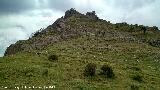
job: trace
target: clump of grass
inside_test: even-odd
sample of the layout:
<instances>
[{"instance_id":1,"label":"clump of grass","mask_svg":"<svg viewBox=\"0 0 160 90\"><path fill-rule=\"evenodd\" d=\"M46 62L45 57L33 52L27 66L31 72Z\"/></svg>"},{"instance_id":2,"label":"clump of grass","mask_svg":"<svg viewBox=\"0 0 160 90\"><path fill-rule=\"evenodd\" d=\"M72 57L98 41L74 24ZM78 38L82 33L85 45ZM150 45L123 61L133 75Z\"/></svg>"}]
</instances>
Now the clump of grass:
<instances>
[{"instance_id":1,"label":"clump of grass","mask_svg":"<svg viewBox=\"0 0 160 90\"><path fill-rule=\"evenodd\" d=\"M56 55L52 55L54 54L50 55L49 54L48 60L51 61L57 61L58 60L58 56Z\"/></svg>"},{"instance_id":2,"label":"clump of grass","mask_svg":"<svg viewBox=\"0 0 160 90\"><path fill-rule=\"evenodd\" d=\"M139 87L136 85L131 85L131 90L139 90Z\"/></svg>"},{"instance_id":3,"label":"clump of grass","mask_svg":"<svg viewBox=\"0 0 160 90\"><path fill-rule=\"evenodd\" d=\"M0 72L0 80L2 80L7 79L6 74L5 72L1 71Z\"/></svg>"},{"instance_id":4,"label":"clump of grass","mask_svg":"<svg viewBox=\"0 0 160 90\"><path fill-rule=\"evenodd\" d=\"M112 68L111 67L107 65L103 65L101 68L101 72L102 70L101 75L104 75L108 77L109 78L114 78L115 76L115 75Z\"/></svg>"},{"instance_id":5,"label":"clump of grass","mask_svg":"<svg viewBox=\"0 0 160 90\"><path fill-rule=\"evenodd\" d=\"M27 77L32 77L36 75L34 73L36 72L36 68L30 67L22 69L22 73Z\"/></svg>"},{"instance_id":6,"label":"clump of grass","mask_svg":"<svg viewBox=\"0 0 160 90\"><path fill-rule=\"evenodd\" d=\"M26 77L31 77L35 75L31 72L27 73L26 72Z\"/></svg>"},{"instance_id":7,"label":"clump of grass","mask_svg":"<svg viewBox=\"0 0 160 90\"><path fill-rule=\"evenodd\" d=\"M132 67L131 69L135 70L136 71L140 71L142 70L138 67Z\"/></svg>"},{"instance_id":8,"label":"clump of grass","mask_svg":"<svg viewBox=\"0 0 160 90\"><path fill-rule=\"evenodd\" d=\"M42 76L48 76L48 69L44 69L42 73Z\"/></svg>"},{"instance_id":9,"label":"clump of grass","mask_svg":"<svg viewBox=\"0 0 160 90\"><path fill-rule=\"evenodd\" d=\"M87 64L84 71L84 75L87 76L95 76L96 72L96 64L90 63L88 64Z\"/></svg>"}]
</instances>

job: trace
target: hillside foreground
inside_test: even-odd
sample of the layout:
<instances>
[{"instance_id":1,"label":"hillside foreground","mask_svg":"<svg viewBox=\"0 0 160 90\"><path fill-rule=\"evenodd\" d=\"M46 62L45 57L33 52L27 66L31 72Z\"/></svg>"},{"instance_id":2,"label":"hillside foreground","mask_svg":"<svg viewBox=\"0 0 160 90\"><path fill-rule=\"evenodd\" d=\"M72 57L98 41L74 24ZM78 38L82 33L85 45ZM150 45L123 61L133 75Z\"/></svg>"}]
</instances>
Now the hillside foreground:
<instances>
[{"instance_id":1,"label":"hillside foreground","mask_svg":"<svg viewBox=\"0 0 160 90\"><path fill-rule=\"evenodd\" d=\"M160 90L160 50L158 41L160 38L160 31L150 30L147 26L147 32L141 31L141 26L137 25L131 25L124 23L113 24L109 22L99 19L95 16L90 18L75 11L69 10L70 14L65 13L65 17L63 17L52 25L48 27L40 32L35 33L33 37L25 41L18 41L15 45L11 45L7 51L5 56L0 58L0 90L18 90L14 87L18 87L23 90L24 86L28 87L27 90L39 90L39 86L43 90L45 86L55 86L51 89L47 88L44 90ZM113 70L115 77L113 78L108 78L100 74L102 65L109 65ZM87 64L94 63L96 66L96 72L94 76L85 76L84 71ZM57 55L57 60L53 61L48 60L49 55ZM38 87L33 89L33 86ZM90 13L94 15L94 12ZM23 46L24 48L18 46ZM29 48L32 46L34 48ZM28 88L31 87L31 89Z\"/></svg>"}]
</instances>

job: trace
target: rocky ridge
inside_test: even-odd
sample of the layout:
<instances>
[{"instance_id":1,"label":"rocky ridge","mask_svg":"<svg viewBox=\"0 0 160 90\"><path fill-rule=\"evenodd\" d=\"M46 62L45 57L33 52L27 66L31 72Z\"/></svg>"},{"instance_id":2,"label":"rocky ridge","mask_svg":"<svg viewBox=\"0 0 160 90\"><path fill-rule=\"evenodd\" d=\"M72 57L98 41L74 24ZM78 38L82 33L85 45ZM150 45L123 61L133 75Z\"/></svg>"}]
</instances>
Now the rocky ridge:
<instances>
[{"instance_id":1,"label":"rocky ridge","mask_svg":"<svg viewBox=\"0 0 160 90\"><path fill-rule=\"evenodd\" d=\"M33 34L33 36L27 40L21 40L9 46L6 51L4 55L5 56L11 55L16 53L25 51L30 52L33 50L40 50L44 48L49 45L62 41L74 38L86 36L84 37L104 37L109 39L110 40L116 40L130 42L136 42L140 43L147 42L149 41L147 40L140 39L140 38L132 34L133 33L137 32L141 32L141 26L135 25L130 25L126 23L121 23L113 24L108 21L101 19L98 18L95 12L96 11L88 12L87 11L86 15L82 14L75 10L76 9L70 8L72 9L68 10L65 12L65 16L58 19L51 25L50 25L45 29L41 29ZM154 42L149 42L152 46L159 46L160 44L158 40L158 44ZM150 29L150 27L147 27L145 28ZM156 30L155 30L153 31L158 31Z\"/></svg>"}]
</instances>

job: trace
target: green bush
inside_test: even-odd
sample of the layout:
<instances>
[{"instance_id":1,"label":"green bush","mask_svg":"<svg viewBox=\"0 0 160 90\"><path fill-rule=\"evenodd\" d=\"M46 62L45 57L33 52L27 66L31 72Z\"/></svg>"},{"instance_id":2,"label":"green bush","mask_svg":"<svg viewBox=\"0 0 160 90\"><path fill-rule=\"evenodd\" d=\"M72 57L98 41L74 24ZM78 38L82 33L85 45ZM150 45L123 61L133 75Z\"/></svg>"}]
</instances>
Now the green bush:
<instances>
[{"instance_id":1,"label":"green bush","mask_svg":"<svg viewBox=\"0 0 160 90\"><path fill-rule=\"evenodd\" d=\"M84 75L87 76L95 76L96 72L96 65L92 63L88 63L90 64L87 64L84 71Z\"/></svg>"},{"instance_id":2,"label":"green bush","mask_svg":"<svg viewBox=\"0 0 160 90\"><path fill-rule=\"evenodd\" d=\"M58 60L58 56L56 55L49 55L48 60L50 61L54 61Z\"/></svg>"},{"instance_id":3,"label":"green bush","mask_svg":"<svg viewBox=\"0 0 160 90\"><path fill-rule=\"evenodd\" d=\"M145 26L141 25L140 26L140 27L143 32L143 34L146 34L147 28Z\"/></svg>"},{"instance_id":4,"label":"green bush","mask_svg":"<svg viewBox=\"0 0 160 90\"><path fill-rule=\"evenodd\" d=\"M141 75L135 75L131 78L134 80L139 82L143 82L143 79Z\"/></svg>"},{"instance_id":5,"label":"green bush","mask_svg":"<svg viewBox=\"0 0 160 90\"><path fill-rule=\"evenodd\" d=\"M109 78L113 78L115 75L112 68L111 67L107 65L103 65L101 68L102 71L101 74L107 76Z\"/></svg>"}]
</instances>

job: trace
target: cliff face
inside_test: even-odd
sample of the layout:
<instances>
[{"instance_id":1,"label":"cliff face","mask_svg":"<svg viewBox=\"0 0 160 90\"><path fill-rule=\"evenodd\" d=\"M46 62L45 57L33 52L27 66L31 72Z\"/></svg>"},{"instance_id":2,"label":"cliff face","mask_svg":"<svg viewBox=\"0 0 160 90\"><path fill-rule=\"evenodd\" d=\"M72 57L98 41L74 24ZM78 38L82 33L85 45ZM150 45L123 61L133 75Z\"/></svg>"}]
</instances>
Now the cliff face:
<instances>
[{"instance_id":1,"label":"cliff face","mask_svg":"<svg viewBox=\"0 0 160 90\"><path fill-rule=\"evenodd\" d=\"M135 25L130 25L126 23L121 23L113 24L108 21L103 20L98 18L95 12L95 11L85 13L87 14L85 15L80 13L74 9L73 8L65 12L65 16L58 19L51 25L49 26L45 29L41 29L41 30L36 32L32 37L27 40L19 41L16 43L9 46L6 51L4 55L5 56L11 55L16 53L25 51L29 52L33 50L40 50L44 48L49 45L51 45L57 42L58 42L75 38L80 37L92 37L92 36L96 37L101 36L99 37L104 37L111 38L117 40L131 42L131 41L138 42L148 42L149 39L147 40L141 37L142 38L137 37L137 34L135 33L141 33L141 26ZM151 43L152 45L155 43ZM152 30L149 31L153 32ZM147 27L146 27L147 29L149 28ZM158 45L160 44L155 44Z\"/></svg>"}]
</instances>

